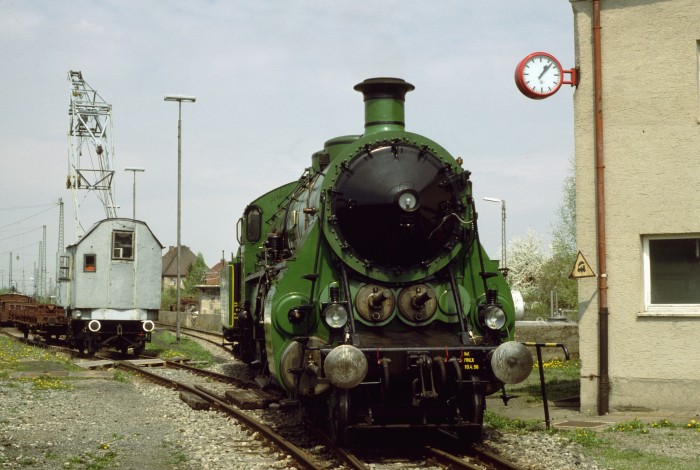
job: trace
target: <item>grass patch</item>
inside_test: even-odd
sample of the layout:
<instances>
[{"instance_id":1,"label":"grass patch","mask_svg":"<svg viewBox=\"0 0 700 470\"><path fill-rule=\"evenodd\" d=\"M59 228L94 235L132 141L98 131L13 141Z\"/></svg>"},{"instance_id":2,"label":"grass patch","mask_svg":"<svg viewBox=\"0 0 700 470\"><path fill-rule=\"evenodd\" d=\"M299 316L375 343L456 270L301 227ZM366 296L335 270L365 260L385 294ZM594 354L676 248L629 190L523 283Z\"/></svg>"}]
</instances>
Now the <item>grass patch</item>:
<instances>
[{"instance_id":1,"label":"grass patch","mask_svg":"<svg viewBox=\"0 0 700 470\"><path fill-rule=\"evenodd\" d=\"M622 422L601 431L579 429L572 431L557 431L563 436L587 449L586 454L592 457L605 468L613 468L617 470L652 470L700 469L700 451L688 454L679 449L688 446L679 446L679 441L697 443L696 448L700 450L700 426L696 420L691 420L686 424L675 424L666 419L645 423L636 418L630 421Z\"/></svg>"},{"instance_id":2,"label":"grass patch","mask_svg":"<svg viewBox=\"0 0 700 470\"><path fill-rule=\"evenodd\" d=\"M32 383L32 388L35 390L39 390L43 391L50 390L71 390L75 388L73 385L65 381L60 378L54 377L45 376L43 377L39 377L28 379L21 379Z\"/></svg>"},{"instance_id":3,"label":"grass patch","mask_svg":"<svg viewBox=\"0 0 700 470\"><path fill-rule=\"evenodd\" d=\"M98 449L101 451L97 453L91 452L86 452L78 456L72 457L64 464L62 468L67 469L77 469L100 470L108 468L113 468L112 464L117 455L116 452L104 449Z\"/></svg>"},{"instance_id":4,"label":"grass patch","mask_svg":"<svg viewBox=\"0 0 700 470\"><path fill-rule=\"evenodd\" d=\"M494 428L507 431L521 432L538 431L544 429L544 424L541 420L535 419L530 420L512 419L490 411L486 409L484 416L484 422Z\"/></svg>"},{"instance_id":5,"label":"grass patch","mask_svg":"<svg viewBox=\"0 0 700 470\"><path fill-rule=\"evenodd\" d=\"M168 450L169 456L169 461L174 465L182 464L188 461L189 459L186 453L182 449L180 439L175 442L167 440L162 442L162 447Z\"/></svg>"},{"instance_id":6,"label":"grass patch","mask_svg":"<svg viewBox=\"0 0 700 470\"><path fill-rule=\"evenodd\" d=\"M0 378L7 378L10 372L77 371L82 369L71 362L70 358L57 354L51 350L43 349L20 343L4 336L0 336L0 370Z\"/></svg>"},{"instance_id":7,"label":"grass patch","mask_svg":"<svg viewBox=\"0 0 700 470\"><path fill-rule=\"evenodd\" d=\"M557 431L562 435L566 437L573 442L587 448L594 448L609 445L610 441L604 438L596 431L585 429L577 429L573 431Z\"/></svg>"},{"instance_id":8,"label":"grass patch","mask_svg":"<svg viewBox=\"0 0 700 470\"><path fill-rule=\"evenodd\" d=\"M148 343L145 350L164 359L170 359L178 357L186 357L193 361L197 361L202 367L206 367L214 363L212 354L195 341L185 337L181 336L180 342L177 342L176 335L169 331L156 331L152 334L151 343Z\"/></svg>"},{"instance_id":9,"label":"grass patch","mask_svg":"<svg viewBox=\"0 0 700 470\"><path fill-rule=\"evenodd\" d=\"M600 455L598 460L605 463L608 468L614 468L617 470L675 470L682 468L693 469L698 469L697 462L686 467L681 466L678 459L645 452L635 449L620 449L612 447L606 447L601 450Z\"/></svg>"},{"instance_id":10,"label":"grass patch","mask_svg":"<svg viewBox=\"0 0 700 470\"><path fill-rule=\"evenodd\" d=\"M115 369L114 371L113 378L114 381L124 383L129 383L131 382L132 374L128 372L123 371L119 369Z\"/></svg>"}]
</instances>

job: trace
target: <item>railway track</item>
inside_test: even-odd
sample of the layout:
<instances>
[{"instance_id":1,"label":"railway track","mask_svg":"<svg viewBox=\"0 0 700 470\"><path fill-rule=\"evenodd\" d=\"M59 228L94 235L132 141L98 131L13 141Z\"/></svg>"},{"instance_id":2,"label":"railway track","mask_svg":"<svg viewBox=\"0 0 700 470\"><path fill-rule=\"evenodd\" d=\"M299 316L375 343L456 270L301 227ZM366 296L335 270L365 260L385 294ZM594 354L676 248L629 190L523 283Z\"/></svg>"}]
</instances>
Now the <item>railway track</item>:
<instances>
[{"instance_id":1,"label":"railway track","mask_svg":"<svg viewBox=\"0 0 700 470\"><path fill-rule=\"evenodd\" d=\"M181 334L202 340L221 348L230 353L232 353L230 349L225 346L229 345L224 340L221 334L208 331L185 327L181 326L180 329ZM176 332L176 327L172 326L172 325L156 322L156 326L158 330L167 330L172 332Z\"/></svg>"},{"instance_id":2,"label":"railway track","mask_svg":"<svg viewBox=\"0 0 700 470\"><path fill-rule=\"evenodd\" d=\"M379 470L388 469L431 468L440 469L444 468L478 470L522 470L517 466L495 455L476 448L470 448L469 453L451 453L445 450L427 446L422 452L408 458L394 457L382 463L382 457L378 459L360 455L356 455L342 448L337 448L327 436L316 429L312 423L306 422L305 428L314 433L314 437L325 445L342 462L348 467L354 469L375 469ZM256 390L257 384L251 381L244 381L190 366L185 363L168 361L168 367L189 370L193 373L212 380L221 380L246 389ZM181 334L212 344L229 353L231 351L226 346L221 335L191 328L181 327ZM201 392L223 401L224 396L200 386L196 387ZM168 325L160 324L159 328L175 331Z\"/></svg>"},{"instance_id":3,"label":"railway track","mask_svg":"<svg viewBox=\"0 0 700 470\"><path fill-rule=\"evenodd\" d=\"M216 394L204 387L190 384L172 378L168 378L161 374L134 364L129 361L122 361L115 364L118 368L130 371L146 377L152 381L190 394L209 404L224 413L234 418L239 422L244 424L254 432L258 433L274 446L290 456L303 468L316 469L320 470L326 468L317 457L292 443L268 426L253 416L243 412L220 399ZM219 377L210 375L209 377Z\"/></svg>"},{"instance_id":4,"label":"railway track","mask_svg":"<svg viewBox=\"0 0 700 470\"><path fill-rule=\"evenodd\" d=\"M346 450L337 448L326 436L316 431L314 425L295 420L290 424L279 424L279 406L273 406L273 410L246 412L241 408L260 406L250 402L276 403L276 397L272 397L259 390L255 382L192 366L180 361L159 360L165 367L143 367L130 360L124 360L122 354L97 354L95 359L103 358L113 361L115 367L146 377L150 381L180 391L181 396L186 395L185 401L206 403L207 407L215 409L235 419L231 424L230 435L227 444L231 450L250 457L252 465L265 464L261 460L278 461L280 455L288 456L302 468L316 469L337 468L389 470L417 468L440 469L447 468L489 470L520 470L516 467L490 454L473 449L468 455L462 453L452 454L443 449L429 448L414 450L409 457L399 454L395 457L386 457L379 454L372 456L365 453L354 454ZM59 350L64 353L72 351L63 347L25 339L2 329L3 333L25 343ZM186 331L186 335L220 346L219 341L200 337L201 332ZM319 442L326 451L321 455L308 449L319 448ZM310 443L309 430L314 433Z\"/></svg>"}]
</instances>

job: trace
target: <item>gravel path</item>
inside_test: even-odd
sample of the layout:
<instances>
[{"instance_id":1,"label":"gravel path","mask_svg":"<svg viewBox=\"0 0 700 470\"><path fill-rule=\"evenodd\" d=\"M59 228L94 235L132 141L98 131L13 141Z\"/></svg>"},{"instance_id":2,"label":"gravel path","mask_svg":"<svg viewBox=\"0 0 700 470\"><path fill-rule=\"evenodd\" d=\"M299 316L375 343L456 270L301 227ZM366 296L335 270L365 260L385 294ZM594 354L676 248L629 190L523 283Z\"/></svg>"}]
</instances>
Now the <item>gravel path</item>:
<instances>
[{"instance_id":1,"label":"gravel path","mask_svg":"<svg viewBox=\"0 0 700 470\"><path fill-rule=\"evenodd\" d=\"M236 439L251 439L242 429L218 412L193 410L179 400L177 392L153 385L92 379L73 382L75 390L58 390L36 391L29 382L14 382L8 387L6 382L0 389L0 468L42 468L50 469L115 468L139 470L145 468L153 470L208 468L251 468L250 455L233 455L227 452L227 442ZM287 468L284 461L276 462L264 461L262 468Z\"/></svg>"}]
</instances>

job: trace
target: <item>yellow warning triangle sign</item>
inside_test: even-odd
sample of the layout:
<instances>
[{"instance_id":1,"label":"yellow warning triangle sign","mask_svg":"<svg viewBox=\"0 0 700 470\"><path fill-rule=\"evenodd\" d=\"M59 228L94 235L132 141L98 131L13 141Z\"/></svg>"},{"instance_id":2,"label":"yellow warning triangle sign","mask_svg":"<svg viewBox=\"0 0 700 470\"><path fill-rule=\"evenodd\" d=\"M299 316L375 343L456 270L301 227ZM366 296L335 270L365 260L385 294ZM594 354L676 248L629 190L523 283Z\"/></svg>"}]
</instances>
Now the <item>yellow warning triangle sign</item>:
<instances>
[{"instance_id":1,"label":"yellow warning triangle sign","mask_svg":"<svg viewBox=\"0 0 700 470\"><path fill-rule=\"evenodd\" d=\"M579 251L576 258L572 271L569 278L574 279L584 278L589 277L595 277L596 275L580 251Z\"/></svg>"}]
</instances>

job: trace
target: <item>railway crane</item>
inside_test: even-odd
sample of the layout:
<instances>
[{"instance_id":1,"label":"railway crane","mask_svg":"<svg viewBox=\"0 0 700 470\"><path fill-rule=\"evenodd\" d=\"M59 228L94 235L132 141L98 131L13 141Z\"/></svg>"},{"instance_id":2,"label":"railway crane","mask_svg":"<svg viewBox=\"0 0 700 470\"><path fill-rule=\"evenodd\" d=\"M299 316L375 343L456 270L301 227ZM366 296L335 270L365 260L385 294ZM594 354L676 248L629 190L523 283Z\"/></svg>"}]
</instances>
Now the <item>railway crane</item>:
<instances>
[{"instance_id":1,"label":"railway crane","mask_svg":"<svg viewBox=\"0 0 700 470\"><path fill-rule=\"evenodd\" d=\"M69 127L69 161L66 187L72 191L76 239L86 231L79 218L79 209L88 196L79 199L78 192L82 190L95 193L103 208L106 218L117 218L116 206L112 183L114 178L114 148L112 138L112 106L104 100L100 94L85 81L81 71L69 71L68 77L70 86Z\"/></svg>"}]
</instances>

